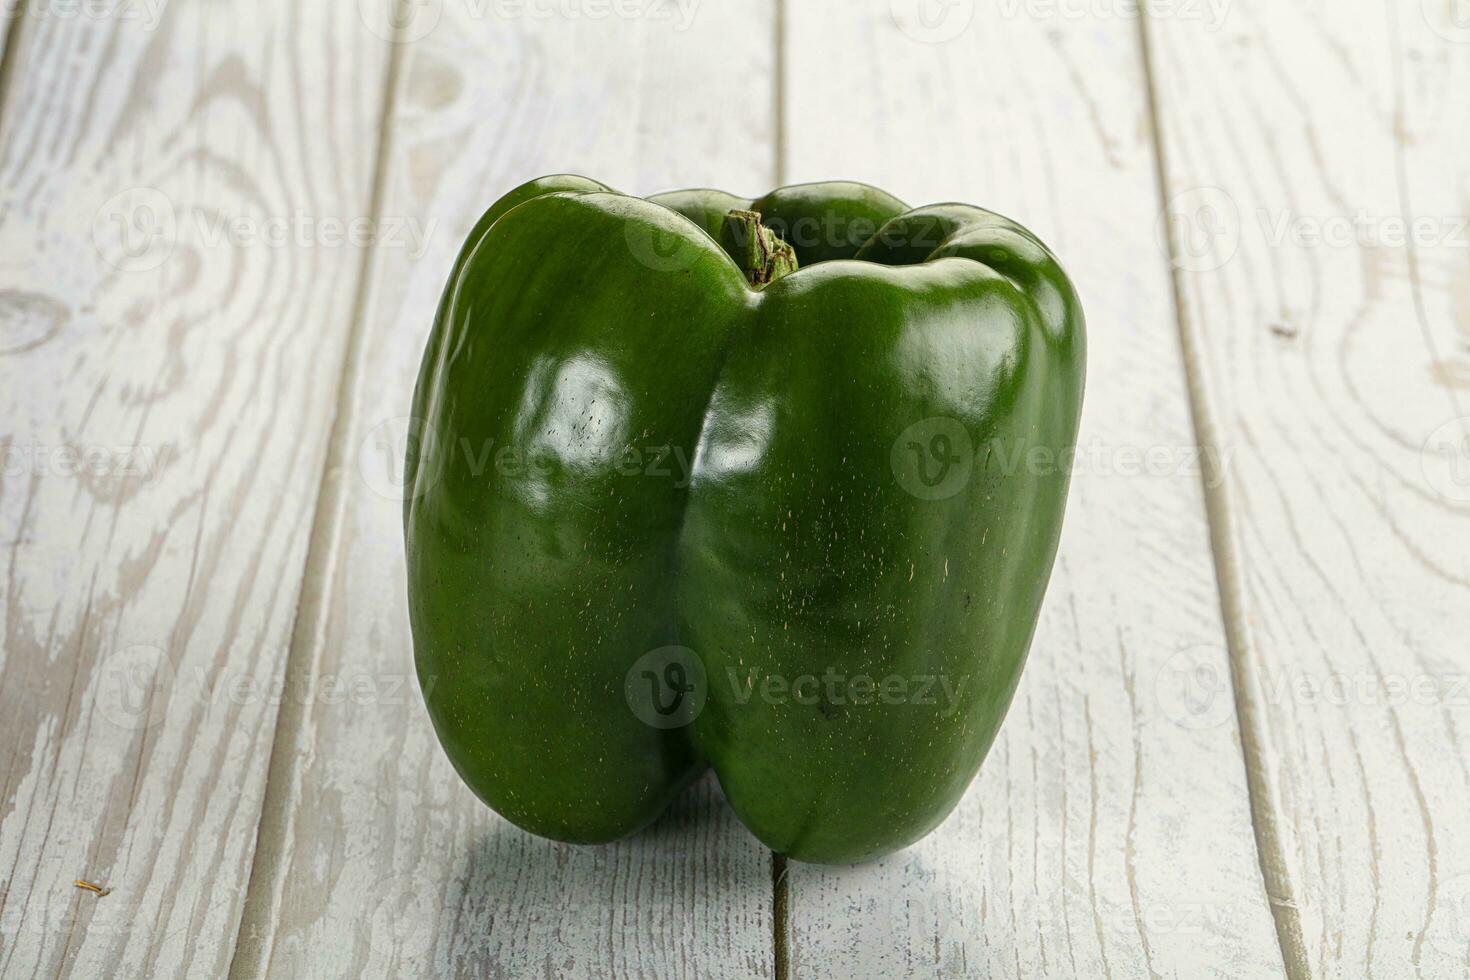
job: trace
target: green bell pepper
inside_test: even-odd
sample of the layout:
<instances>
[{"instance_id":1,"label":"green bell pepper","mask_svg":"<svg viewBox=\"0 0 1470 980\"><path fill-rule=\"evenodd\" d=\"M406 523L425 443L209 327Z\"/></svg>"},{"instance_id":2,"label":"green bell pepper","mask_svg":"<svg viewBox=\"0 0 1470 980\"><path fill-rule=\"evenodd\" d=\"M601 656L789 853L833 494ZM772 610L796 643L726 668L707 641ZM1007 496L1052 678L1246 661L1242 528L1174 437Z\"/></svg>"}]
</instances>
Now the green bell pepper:
<instances>
[{"instance_id":1,"label":"green bell pepper","mask_svg":"<svg viewBox=\"0 0 1470 980\"><path fill-rule=\"evenodd\" d=\"M506 194L475 225L454 267L432 329L415 392L404 508L409 595L417 668L433 726L457 772L486 803L524 830L566 842L608 842L644 827L710 765L739 818L772 850L799 860L848 863L874 858L917 841L949 814L977 772L1010 703L1030 644L1059 538L1084 385L1084 326L1077 295L1052 253L1027 229L987 210L955 204L916 209L864 184L824 183L782 188L755 202L707 189L635 199L579 176L537 179Z\"/></svg>"}]
</instances>

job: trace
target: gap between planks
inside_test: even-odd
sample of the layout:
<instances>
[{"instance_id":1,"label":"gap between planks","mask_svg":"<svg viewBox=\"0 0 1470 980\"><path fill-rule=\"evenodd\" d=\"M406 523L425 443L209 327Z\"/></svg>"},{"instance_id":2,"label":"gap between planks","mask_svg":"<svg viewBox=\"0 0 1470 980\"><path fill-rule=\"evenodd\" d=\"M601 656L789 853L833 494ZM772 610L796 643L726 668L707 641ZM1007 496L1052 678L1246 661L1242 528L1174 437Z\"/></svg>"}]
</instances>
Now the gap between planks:
<instances>
[{"instance_id":1,"label":"gap between planks","mask_svg":"<svg viewBox=\"0 0 1470 980\"><path fill-rule=\"evenodd\" d=\"M1289 980L1310 980L1311 975L1296 901L1281 858L1282 844L1263 745L1264 724L1246 692L1249 678L1244 662L1247 642L1240 625L1243 621L1242 583L1224 482L1213 478L1208 467L1201 467L1200 475L1230 667L1237 722L1241 738L1252 826L1265 893ZM1167 238L1170 293L1179 334L1190 415L1197 445L1220 460L1221 442L1201 362L1202 355L1193 341L1184 304L1176 230L1171 226ZM1149 14L1140 6L1137 22L1160 213L1166 213L1169 202L1167 156L1158 99L1158 83L1149 36Z\"/></svg>"},{"instance_id":2,"label":"gap between planks","mask_svg":"<svg viewBox=\"0 0 1470 980\"><path fill-rule=\"evenodd\" d=\"M775 187L785 186L788 169L788 125L787 114L788 90L787 59L787 0L773 0L772 38L774 67L772 83L773 115L773 181ZM773 980L790 980L790 891L788 879L789 865L785 857L772 851L772 966Z\"/></svg>"}]
</instances>

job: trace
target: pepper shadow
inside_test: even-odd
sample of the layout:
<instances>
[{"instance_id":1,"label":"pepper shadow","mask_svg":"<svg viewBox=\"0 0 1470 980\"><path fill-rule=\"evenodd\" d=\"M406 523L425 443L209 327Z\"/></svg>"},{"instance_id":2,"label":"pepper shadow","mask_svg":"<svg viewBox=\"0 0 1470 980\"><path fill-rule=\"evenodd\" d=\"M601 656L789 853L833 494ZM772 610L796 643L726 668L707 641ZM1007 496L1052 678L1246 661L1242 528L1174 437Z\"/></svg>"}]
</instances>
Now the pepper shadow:
<instances>
[{"instance_id":1,"label":"pepper shadow","mask_svg":"<svg viewBox=\"0 0 1470 980\"><path fill-rule=\"evenodd\" d=\"M535 837L487 811L473 829L467 853L444 869L443 913L435 918L430 948L435 972L460 976L615 975L675 976L687 973L691 962L727 964L732 976L769 976L773 965L772 854L740 824L725 799L712 772L705 773L646 830L611 844L592 846L566 844Z\"/></svg>"}]
</instances>

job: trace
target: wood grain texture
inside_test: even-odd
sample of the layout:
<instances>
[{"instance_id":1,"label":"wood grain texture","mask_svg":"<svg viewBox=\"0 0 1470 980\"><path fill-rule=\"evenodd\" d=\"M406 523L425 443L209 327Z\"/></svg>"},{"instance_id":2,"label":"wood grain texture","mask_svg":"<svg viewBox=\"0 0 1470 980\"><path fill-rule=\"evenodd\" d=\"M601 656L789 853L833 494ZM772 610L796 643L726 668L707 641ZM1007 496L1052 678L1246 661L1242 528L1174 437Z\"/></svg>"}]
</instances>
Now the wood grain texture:
<instances>
[{"instance_id":1,"label":"wood grain texture","mask_svg":"<svg viewBox=\"0 0 1470 980\"><path fill-rule=\"evenodd\" d=\"M17 18L0 137L0 560L0 970L6 976L218 976L229 963L250 868L283 669L362 256L317 225L299 239L282 223L365 217L388 45L362 30L350 5L281 2L241 8L209 3L131 5L132 16L102 16L96 5L28 6ZM111 888L104 898L74 888L77 877Z\"/></svg>"},{"instance_id":2,"label":"wood grain texture","mask_svg":"<svg viewBox=\"0 0 1470 980\"><path fill-rule=\"evenodd\" d=\"M1174 19L1151 19L1148 33L1156 67L1174 240L1193 381L1209 441L1236 454L1217 501L1220 552L1269 885L1280 908L1287 958L1297 977L1450 977L1470 971L1470 650L1470 441L1466 441L1470 248L1464 221L1470 202L1470 31L1462 4L1358 0L1322 5L1238 0L1220 32Z\"/></svg>"},{"instance_id":3,"label":"wood grain texture","mask_svg":"<svg viewBox=\"0 0 1470 980\"><path fill-rule=\"evenodd\" d=\"M790 179L845 175L879 184L913 203L963 199L1023 220L1057 250L1077 282L1088 317L1090 365L1081 447L1059 560L1017 700L981 773L955 815L923 843L870 867L835 869L793 865L789 881L791 976L1164 977L1270 978L1284 973L1253 842L1245 772L1231 698L1226 650L1165 255L1153 238L1158 191L1137 25L1132 19L1015 16L978 12L974 21L916 20L909 4L829 2L790 7ZM959 3L944 9L960 19L973 8Z\"/></svg>"},{"instance_id":4,"label":"wood grain texture","mask_svg":"<svg viewBox=\"0 0 1470 980\"><path fill-rule=\"evenodd\" d=\"M581 172L633 193L710 184L757 195L773 183L770 5L702 6L684 29L668 5L647 5L644 18L477 18L472 6L447 3L436 27L410 21L391 119L384 209L389 216L418 216L432 232L423 256L382 249L374 262L361 350L354 362L350 407L339 424L311 567L311 584L294 641L293 676L271 773L268 812L234 971L235 976L368 976L750 977L771 975L773 934L770 854L741 827L709 780L684 797L651 831L605 848L580 848L533 838L495 816L459 781L436 741L413 674L401 532L401 469L411 389L431 319L454 255L481 211L516 184L544 173ZM332 696L342 684L361 684L360 700Z\"/></svg>"}]
</instances>

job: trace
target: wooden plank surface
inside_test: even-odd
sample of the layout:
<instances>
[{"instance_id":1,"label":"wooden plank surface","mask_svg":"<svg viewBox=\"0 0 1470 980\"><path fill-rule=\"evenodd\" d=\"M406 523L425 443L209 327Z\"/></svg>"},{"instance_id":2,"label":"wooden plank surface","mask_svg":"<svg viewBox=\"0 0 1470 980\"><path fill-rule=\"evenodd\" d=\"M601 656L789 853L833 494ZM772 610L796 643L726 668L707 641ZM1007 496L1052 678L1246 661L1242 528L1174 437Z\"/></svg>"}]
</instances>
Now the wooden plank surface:
<instances>
[{"instance_id":1,"label":"wooden plank surface","mask_svg":"<svg viewBox=\"0 0 1470 980\"><path fill-rule=\"evenodd\" d=\"M1209 977L1461 977L1470 965L1470 336L1470 24L1439 0L1155 5L1142 25L1117 4L1072 17L1064 5L814 0L785 4L784 59L778 54L775 3L591 6L578 15L465 1L272 3L132 5L128 17L0 12L10 52L0 102L0 744L0 976L355 975ZM861 869L790 865L783 882L708 779L647 834L603 849L557 846L509 828L460 785L434 741L413 676L403 589L399 475L409 390L449 261L481 208L526 177L579 171L638 194L703 183L755 195L777 183L848 175L915 202L964 199L1019 217L1060 251L1090 315L1089 393L1067 530L1031 662L992 757L954 818L914 849ZM71 885L79 877L113 889L100 898ZM1215 466L1198 469L1196 430Z\"/></svg>"},{"instance_id":2,"label":"wooden plank surface","mask_svg":"<svg viewBox=\"0 0 1470 980\"><path fill-rule=\"evenodd\" d=\"M374 262L364 340L353 367L350 409L339 422L311 566L311 582L294 641L293 672L271 775L267 814L234 976L377 976L770 977L773 963L771 857L734 817L710 780L688 794L649 832L607 847L582 848L535 839L495 816L458 780L434 736L413 676L401 534L401 464L411 390L432 315L453 257L479 213L512 186L545 173L580 172L633 193L707 184L758 195L774 183L771 5L701 5L686 23L671 5L647 5L640 18L478 17L472 5L447 3L436 26L410 20L389 131L385 214L421 216L432 231L423 256L384 251ZM359 684L364 700L333 694Z\"/></svg>"},{"instance_id":3,"label":"wooden plank surface","mask_svg":"<svg viewBox=\"0 0 1470 980\"><path fill-rule=\"evenodd\" d=\"M1470 962L1470 648L1470 430L1465 423L1470 373L1470 246L1464 224L1470 201L1470 27L1456 4L1346 0L1331 6L1238 0L1222 32L1171 19L1150 21L1181 295L1206 439L1236 456L1217 498L1218 544L1256 792L1256 820L1294 976L1463 977Z\"/></svg>"},{"instance_id":4,"label":"wooden plank surface","mask_svg":"<svg viewBox=\"0 0 1470 980\"><path fill-rule=\"evenodd\" d=\"M790 872L792 977L902 976L1259 978L1283 974L1253 841L1243 759L1233 718L1227 657L1165 256L1153 240L1158 191L1137 22L1128 18L976 17L968 4L949 4L948 18L916 19L910 5L829 0L790 6L789 179L847 175L886 187L912 203L972 201L1021 219L1053 246L1074 276L1087 311L1090 361L1081 448L1059 560L1026 673L998 742L959 811L929 839L871 867L835 869L793 865Z\"/></svg>"},{"instance_id":5,"label":"wooden plank surface","mask_svg":"<svg viewBox=\"0 0 1470 980\"><path fill-rule=\"evenodd\" d=\"M129 17L30 5L15 17L0 131L0 438L6 461L0 481L0 746L0 975L195 977L222 974L230 960L254 845L285 656L363 252L337 239L332 226L368 215L374 144L384 90L387 44L361 30L351 5L280 2L238 7L209 3L129 5ZM104 898L73 887L79 877L111 888Z\"/></svg>"}]
</instances>

